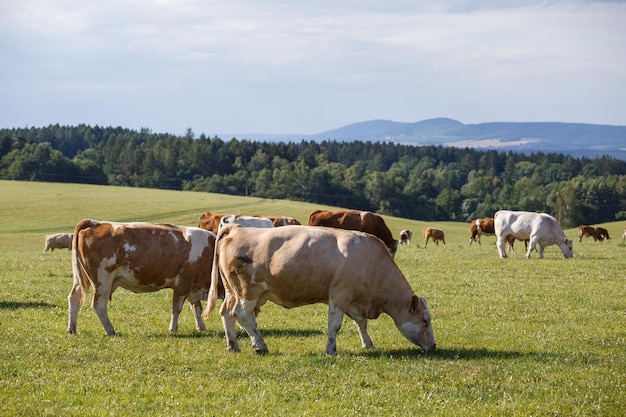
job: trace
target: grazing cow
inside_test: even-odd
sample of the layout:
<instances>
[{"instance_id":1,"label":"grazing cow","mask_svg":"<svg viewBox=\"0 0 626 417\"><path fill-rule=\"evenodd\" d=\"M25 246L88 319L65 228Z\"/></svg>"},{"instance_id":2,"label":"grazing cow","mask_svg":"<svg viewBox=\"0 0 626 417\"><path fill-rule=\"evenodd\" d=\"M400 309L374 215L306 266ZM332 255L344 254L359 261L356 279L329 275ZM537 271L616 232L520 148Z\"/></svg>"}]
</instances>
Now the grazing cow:
<instances>
[{"instance_id":1,"label":"grazing cow","mask_svg":"<svg viewBox=\"0 0 626 417\"><path fill-rule=\"evenodd\" d=\"M215 235L204 229L163 224L102 222L86 219L77 224L74 231L72 257L74 280L73 286L68 296L69 306L69 316L68 333L75 333L77 317L80 304L86 302L89 286L95 287L92 304L107 334L114 335L115 331L108 316L107 304L115 290L120 287L136 293L153 292L166 288L173 289L172 315L169 331L178 330L178 317L186 299L190 303L198 330L205 330L205 325L201 317L202 312L201 299L202 293L210 288L210 273L212 265L215 241Z\"/></svg>"},{"instance_id":2,"label":"grazing cow","mask_svg":"<svg viewBox=\"0 0 626 417\"><path fill-rule=\"evenodd\" d=\"M594 241L602 241L605 239L610 239L607 229L600 227L596 227L584 225L580 225L578 233L579 242L581 242L583 237L587 236L588 237L593 237Z\"/></svg>"},{"instance_id":3,"label":"grazing cow","mask_svg":"<svg viewBox=\"0 0 626 417\"><path fill-rule=\"evenodd\" d=\"M626 239L626 226L624 226L624 230L622 239L623 243Z\"/></svg>"},{"instance_id":4,"label":"grazing cow","mask_svg":"<svg viewBox=\"0 0 626 417\"><path fill-rule=\"evenodd\" d=\"M438 242L441 240L445 246L445 240L443 231L439 229L431 227L426 227L424 230L424 243L426 248L427 246L428 240L432 238L433 242L438 246Z\"/></svg>"},{"instance_id":5,"label":"grazing cow","mask_svg":"<svg viewBox=\"0 0 626 417\"><path fill-rule=\"evenodd\" d=\"M285 226L292 225L301 225L301 224L298 220L293 217L283 216L264 216L269 219L270 219L275 227Z\"/></svg>"},{"instance_id":6,"label":"grazing cow","mask_svg":"<svg viewBox=\"0 0 626 417\"><path fill-rule=\"evenodd\" d=\"M505 238L510 235L519 240L529 240L529 245L525 257L530 259L530 254L539 244L539 258L543 258L543 254L544 248L553 244L557 244L560 248L565 258L569 258L573 256L572 248L573 242L567 238L556 219L548 214L519 211L502 210L497 212L494 217L494 223L497 242L496 242L500 258L506 258L505 245Z\"/></svg>"},{"instance_id":7,"label":"grazing cow","mask_svg":"<svg viewBox=\"0 0 626 417\"><path fill-rule=\"evenodd\" d=\"M412 236L412 231L408 230L409 229L405 229L400 232L399 245L405 244L410 245Z\"/></svg>"},{"instance_id":8,"label":"grazing cow","mask_svg":"<svg viewBox=\"0 0 626 417\"><path fill-rule=\"evenodd\" d=\"M212 232L217 235L219 228L220 222L224 214L214 214L209 212L205 212L201 216L198 227Z\"/></svg>"},{"instance_id":9,"label":"grazing cow","mask_svg":"<svg viewBox=\"0 0 626 417\"><path fill-rule=\"evenodd\" d=\"M333 211L325 210L315 210L309 215L308 226L323 226L349 230L362 231L374 235L383 241L387 247L392 257L395 257L398 245L398 241L394 239L391 232L385 223L383 218L377 214L368 211L348 210L337 210Z\"/></svg>"},{"instance_id":10,"label":"grazing cow","mask_svg":"<svg viewBox=\"0 0 626 417\"><path fill-rule=\"evenodd\" d=\"M66 248L70 250L72 249L72 234L66 233L59 233L55 234L45 235L44 242L44 252L54 251L54 249L62 249Z\"/></svg>"},{"instance_id":11,"label":"grazing cow","mask_svg":"<svg viewBox=\"0 0 626 417\"><path fill-rule=\"evenodd\" d=\"M336 355L336 338L345 314L356 323L363 347L367 349L374 347L366 328L368 319L375 319L382 313L389 314L402 335L426 351L436 347L427 304L424 299L415 295L409 284L381 241L370 234L332 228L302 226L282 227L270 229L251 229L232 225L221 229L217 239L210 292L205 317L209 315L216 306L218 281L223 281L226 295L220 309L226 336L227 350L240 352L236 336L235 321L239 323L247 332L257 353L264 354L269 351L257 327L255 311L269 300L286 308L318 303L328 303L328 334L326 353Z\"/></svg>"}]
</instances>

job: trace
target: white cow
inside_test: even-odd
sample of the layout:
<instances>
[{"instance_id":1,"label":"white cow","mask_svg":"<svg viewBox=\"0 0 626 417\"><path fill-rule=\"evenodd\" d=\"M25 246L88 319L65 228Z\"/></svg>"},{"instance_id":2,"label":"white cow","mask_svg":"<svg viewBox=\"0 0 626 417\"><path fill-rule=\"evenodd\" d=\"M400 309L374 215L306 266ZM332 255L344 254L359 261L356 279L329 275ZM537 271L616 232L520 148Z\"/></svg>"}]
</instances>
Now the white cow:
<instances>
[{"instance_id":1,"label":"white cow","mask_svg":"<svg viewBox=\"0 0 626 417\"><path fill-rule=\"evenodd\" d=\"M532 250L536 249L536 245L539 244L539 258L543 258L543 251L545 247L555 244L559 246L565 258L569 258L573 256L572 248L573 242L567 238L556 219L548 214L519 211L502 210L497 212L494 217L494 227L497 240L497 246L500 258L506 258L505 244L507 236L511 236L519 240L529 240L528 248L525 257L528 259Z\"/></svg>"},{"instance_id":2,"label":"white cow","mask_svg":"<svg viewBox=\"0 0 626 417\"><path fill-rule=\"evenodd\" d=\"M266 228L273 228L275 227L273 223L270 219L262 217L249 216L233 214L225 215L221 218L219 228L221 228L228 224L238 224L243 227Z\"/></svg>"},{"instance_id":3,"label":"white cow","mask_svg":"<svg viewBox=\"0 0 626 417\"><path fill-rule=\"evenodd\" d=\"M72 233L58 233L56 234L46 235L44 241L44 252L54 251L54 249L61 249L66 248L70 250L72 249Z\"/></svg>"}]
</instances>

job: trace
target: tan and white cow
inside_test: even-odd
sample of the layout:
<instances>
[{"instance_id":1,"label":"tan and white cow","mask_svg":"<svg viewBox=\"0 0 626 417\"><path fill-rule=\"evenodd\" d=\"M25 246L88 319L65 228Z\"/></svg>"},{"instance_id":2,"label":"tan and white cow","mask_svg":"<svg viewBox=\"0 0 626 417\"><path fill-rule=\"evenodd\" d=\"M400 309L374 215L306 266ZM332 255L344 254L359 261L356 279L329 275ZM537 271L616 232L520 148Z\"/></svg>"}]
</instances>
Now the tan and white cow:
<instances>
[{"instance_id":1,"label":"tan and white cow","mask_svg":"<svg viewBox=\"0 0 626 417\"><path fill-rule=\"evenodd\" d=\"M530 259L530 254L539 244L539 258L543 258L543 252L545 247L555 244L559 246L565 258L569 258L573 256L572 248L573 244L572 240L568 239L555 218L545 213L539 213L520 211L501 210L497 212L494 217L494 223L497 242L496 242L500 258L506 258L505 243L506 239L509 235L518 240L529 240L529 244L525 257Z\"/></svg>"},{"instance_id":2,"label":"tan and white cow","mask_svg":"<svg viewBox=\"0 0 626 417\"><path fill-rule=\"evenodd\" d=\"M426 227L424 230L424 241L425 247L427 247L428 239L432 239L434 243L438 246L439 241L442 241L445 246L445 238L444 233L442 230L432 227Z\"/></svg>"},{"instance_id":3,"label":"tan and white cow","mask_svg":"<svg viewBox=\"0 0 626 417\"><path fill-rule=\"evenodd\" d=\"M220 223L222 218L225 214L217 214L209 212L204 212L201 216L198 227L199 227L212 232L217 235Z\"/></svg>"},{"instance_id":4,"label":"tan and white cow","mask_svg":"<svg viewBox=\"0 0 626 417\"><path fill-rule=\"evenodd\" d=\"M45 235L44 240L44 252L54 251L54 249L72 249L72 233L59 233L53 234Z\"/></svg>"},{"instance_id":5,"label":"tan and white cow","mask_svg":"<svg viewBox=\"0 0 626 417\"><path fill-rule=\"evenodd\" d=\"M115 331L108 316L107 304L115 290L120 287L136 293L154 292L166 288L173 289L172 312L169 331L178 330L178 317L186 299L190 303L198 330L205 330L205 325L202 319L201 295L210 288L210 278L216 235L204 229L163 224L102 222L86 219L77 224L74 231L72 258L74 281L68 297L69 309L68 333L75 333L78 311L81 303L85 303L90 285L94 288L92 305L108 335L114 335Z\"/></svg>"},{"instance_id":6,"label":"tan and white cow","mask_svg":"<svg viewBox=\"0 0 626 417\"><path fill-rule=\"evenodd\" d=\"M393 258L396 253L398 245L398 240L395 240L390 230L381 216L372 212L346 209L341 209L337 210L316 210L309 214L308 226L320 226L365 232L375 236L384 242Z\"/></svg>"},{"instance_id":7,"label":"tan and white cow","mask_svg":"<svg viewBox=\"0 0 626 417\"><path fill-rule=\"evenodd\" d=\"M235 325L236 321L246 330L257 353L264 354L268 352L266 344L258 330L255 311L268 301L290 308L317 303L328 303L328 334L326 353L336 355L336 338L345 314L356 323L363 347L369 349L374 347L367 330L367 321L385 313L391 317L399 330L406 338L426 351L436 347L429 310L425 299L415 295L406 279L380 240L366 233L322 227L298 226L261 229L254 229L231 225L222 228L218 236L212 274L212 282L205 317L209 315L216 305L218 281L223 281L226 296L220 310L225 331L228 351L239 351Z\"/></svg>"}]
</instances>

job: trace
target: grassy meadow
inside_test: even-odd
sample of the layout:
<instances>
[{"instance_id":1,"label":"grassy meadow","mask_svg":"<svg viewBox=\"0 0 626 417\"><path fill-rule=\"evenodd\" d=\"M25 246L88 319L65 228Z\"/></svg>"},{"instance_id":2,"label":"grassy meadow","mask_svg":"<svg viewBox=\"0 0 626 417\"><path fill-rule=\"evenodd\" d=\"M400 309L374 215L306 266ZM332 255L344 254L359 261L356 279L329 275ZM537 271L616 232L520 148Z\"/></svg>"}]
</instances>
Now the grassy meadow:
<instances>
[{"instance_id":1,"label":"grassy meadow","mask_svg":"<svg viewBox=\"0 0 626 417\"><path fill-rule=\"evenodd\" d=\"M136 295L119 288L108 308L118 336L108 338L92 308L84 305L79 314L77 335L67 335L67 297L72 281L70 252L65 249L43 254L43 234L68 231L83 218L118 221L145 221L195 225L203 212L293 216L306 223L309 213L320 205L199 193L83 185L0 181L0 416L234 416L489 416L623 416L626 409L626 249L620 237L626 222L605 224L613 239L601 243L587 237L579 244L573 228L565 233L574 240L574 259L564 259L556 245L546 249L543 261L535 255L525 260L521 241L507 260L498 259L494 237L483 237L483 245L469 245L469 223L430 223L385 217L394 235L406 227L414 231L412 245L400 247L395 259L416 293L428 299L439 349L426 354L403 337L387 315L369 322L369 330L376 349L363 351L355 328L347 318L337 338L337 357L326 356L326 305L317 305L288 310L268 302L257 322L271 352L265 356L255 355L244 332L240 331L241 354L227 353L219 313L206 320L208 331L197 332L188 307L181 314L178 334L168 334L172 291ZM420 232L426 225L441 227L446 234L446 245L424 247Z\"/></svg>"}]
</instances>

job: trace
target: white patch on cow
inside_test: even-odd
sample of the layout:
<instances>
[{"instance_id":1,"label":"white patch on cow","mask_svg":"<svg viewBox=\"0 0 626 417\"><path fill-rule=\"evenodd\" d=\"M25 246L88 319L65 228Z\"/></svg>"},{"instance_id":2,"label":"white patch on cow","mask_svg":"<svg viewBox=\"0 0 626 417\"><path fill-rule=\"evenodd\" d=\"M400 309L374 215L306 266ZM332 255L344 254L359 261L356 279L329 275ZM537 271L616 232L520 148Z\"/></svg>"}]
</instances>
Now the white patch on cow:
<instances>
[{"instance_id":1,"label":"white patch on cow","mask_svg":"<svg viewBox=\"0 0 626 417\"><path fill-rule=\"evenodd\" d=\"M183 227L184 233L184 239L190 243L190 252L188 262L192 263L196 262L199 258L201 258L205 248L207 247L208 241L207 234L212 234L212 233L200 228L192 227Z\"/></svg>"},{"instance_id":2,"label":"white patch on cow","mask_svg":"<svg viewBox=\"0 0 626 417\"><path fill-rule=\"evenodd\" d=\"M133 252L137 250L137 247L133 245L128 244L130 243L125 243L124 246L124 250L128 253Z\"/></svg>"}]
</instances>

